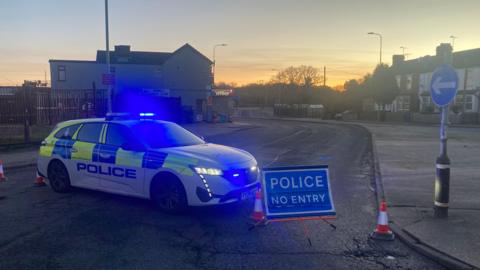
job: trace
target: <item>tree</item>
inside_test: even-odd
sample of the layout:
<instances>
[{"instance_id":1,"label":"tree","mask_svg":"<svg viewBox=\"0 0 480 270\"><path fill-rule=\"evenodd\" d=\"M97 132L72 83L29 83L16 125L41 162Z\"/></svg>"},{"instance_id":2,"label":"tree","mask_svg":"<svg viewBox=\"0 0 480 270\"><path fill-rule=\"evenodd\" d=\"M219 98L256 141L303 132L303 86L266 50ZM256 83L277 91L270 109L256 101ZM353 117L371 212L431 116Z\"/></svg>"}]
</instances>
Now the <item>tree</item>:
<instances>
[{"instance_id":1,"label":"tree","mask_svg":"<svg viewBox=\"0 0 480 270\"><path fill-rule=\"evenodd\" d=\"M370 85L372 97L377 104L379 105L381 113L379 116L381 121L385 120L384 119L384 115L385 105L392 103L395 98L399 93L399 89L395 78L393 74L388 65L384 64L379 64L375 69L373 74L370 80Z\"/></svg>"},{"instance_id":2,"label":"tree","mask_svg":"<svg viewBox=\"0 0 480 270\"><path fill-rule=\"evenodd\" d=\"M311 66L301 65L302 66L294 67L292 66L280 71L275 75L273 77L271 81L273 83L289 84L293 85L302 86L318 86L323 82L322 77L318 69Z\"/></svg>"}]
</instances>

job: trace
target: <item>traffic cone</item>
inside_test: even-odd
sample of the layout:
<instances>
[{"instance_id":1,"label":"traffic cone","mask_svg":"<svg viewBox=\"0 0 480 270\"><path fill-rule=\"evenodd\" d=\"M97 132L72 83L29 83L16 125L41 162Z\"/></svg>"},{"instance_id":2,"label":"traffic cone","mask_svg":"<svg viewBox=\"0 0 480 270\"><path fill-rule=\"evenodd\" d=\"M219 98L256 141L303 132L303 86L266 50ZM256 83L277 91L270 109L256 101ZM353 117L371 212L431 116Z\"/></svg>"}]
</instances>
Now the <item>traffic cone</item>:
<instances>
[{"instance_id":1,"label":"traffic cone","mask_svg":"<svg viewBox=\"0 0 480 270\"><path fill-rule=\"evenodd\" d=\"M388 223L387 205L385 201L386 200L382 200L379 211L376 229L370 234L371 238L378 240L390 240L388 241L394 240L395 237L393 233L390 229Z\"/></svg>"},{"instance_id":2,"label":"traffic cone","mask_svg":"<svg viewBox=\"0 0 480 270\"><path fill-rule=\"evenodd\" d=\"M254 209L252 214L251 217L255 222L259 222L264 220L265 218L264 212L263 211L262 198L262 194L260 189L259 188L256 192L255 197Z\"/></svg>"},{"instance_id":3,"label":"traffic cone","mask_svg":"<svg viewBox=\"0 0 480 270\"><path fill-rule=\"evenodd\" d=\"M0 160L0 182L5 181L6 181L6 178L4 173L3 164L2 160Z\"/></svg>"},{"instance_id":4,"label":"traffic cone","mask_svg":"<svg viewBox=\"0 0 480 270\"><path fill-rule=\"evenodd\" d=\"M45 178L38 173L38 172L37 170L36 176L35 183L34 181L34 186L38 187L45 186L46 186Z\"/></svg>"}]
</instances>

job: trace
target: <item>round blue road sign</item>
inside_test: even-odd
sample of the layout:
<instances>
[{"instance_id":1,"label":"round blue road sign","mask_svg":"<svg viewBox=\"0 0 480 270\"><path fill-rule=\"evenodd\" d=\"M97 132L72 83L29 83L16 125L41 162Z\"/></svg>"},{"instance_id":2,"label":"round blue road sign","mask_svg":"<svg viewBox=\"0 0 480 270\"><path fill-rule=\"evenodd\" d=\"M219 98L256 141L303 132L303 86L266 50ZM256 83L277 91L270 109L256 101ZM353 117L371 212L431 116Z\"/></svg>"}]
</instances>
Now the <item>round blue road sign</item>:
<instances>
[{"instance_id":1,"label":"round blue road sign","mask_svg":"<svg viewBox=\"0 0 480 270\"><path fill-rule=\"evenodd\" d=\"M441 107L446 105L450 103L456 95L458 87L458 78L457 74L455 70L452 66L446 64L437 68L433 73L430 85L430 91L433 102L437 105Z\"/></svg>"}]
</instances>

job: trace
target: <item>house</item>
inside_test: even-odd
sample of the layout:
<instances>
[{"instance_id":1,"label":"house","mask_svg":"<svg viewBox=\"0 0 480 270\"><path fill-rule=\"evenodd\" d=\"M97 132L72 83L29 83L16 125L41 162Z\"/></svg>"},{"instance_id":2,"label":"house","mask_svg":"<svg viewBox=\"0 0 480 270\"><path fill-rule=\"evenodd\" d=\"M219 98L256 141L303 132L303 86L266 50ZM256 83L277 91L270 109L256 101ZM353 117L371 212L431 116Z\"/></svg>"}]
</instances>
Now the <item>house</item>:
<instances>
[{"instance_id":1,"label":"house","mask_svg":"<svg viewBox=\"0 0 480 270\"><path fill-rule=\"evenodd\" d=\"M454 113L472 114L473 113L480 113L480 48L456 52L452 52L451 44L443 43L436 47L436 56L426 56L406 61L403 55L393 55L392 64L391 68L396 77L397 83L400 89L400 93L392 103L392 111L397 112L421 112L425 113L438 112L438 108L433 104L430 94L430 85L432 74L436 68L442 64L442 56L445 53L452 55L452 64L457 73L459 81L459 86L457 95L451 108Z\"/></svg>"},{"instance_id":2,"label":"house","mask_svg":"<svg viewBox=\"0 0 480 270\"><path fill-rule=\"evenodd\" d=\"M180 99L182 108L186 111L192 112L195 120L206 114L206 101L211 92L212 84L212 61L189 44L185 44L173 52L156 52L132 51L130 45L118 45L109 53L113 80L112 92L114 97L113 102L118 101L118 97L132 94L168 99ZM106 91L108 87L106 77L106 51L98 50L95 59L90 61L78 60L60 60L54 59L50 60L51 85L52 89L57 91L66 90L72 91L90 89L97 91Z\"/></svg>"}]
</instances>

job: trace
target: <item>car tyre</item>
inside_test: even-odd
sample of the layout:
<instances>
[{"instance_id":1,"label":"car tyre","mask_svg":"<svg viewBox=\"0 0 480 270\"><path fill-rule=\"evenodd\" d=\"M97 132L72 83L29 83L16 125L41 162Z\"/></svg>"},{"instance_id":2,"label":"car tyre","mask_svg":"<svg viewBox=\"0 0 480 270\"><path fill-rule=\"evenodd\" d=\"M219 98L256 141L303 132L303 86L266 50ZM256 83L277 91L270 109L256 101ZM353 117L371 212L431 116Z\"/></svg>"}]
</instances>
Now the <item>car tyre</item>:
<instances>
[{"instance_id":1,"label":"car tyre","mask_svg":"<svg viewBox=\"0 0 480 270\"><path fill-rule=\"evenodd\" d=\"M185 212L188 208L188 204L185 190L182 184L178 179L171 177L167 178L159 179L154 180L151 191L151 197L154 204L161 210L167 213L172 214L180 214Z\"/></svg>"},{"instance_id":2,"label":"car tyre","mask_svg":"<svg viewBox=\"0 0 480 270\"><path fill-rule=\"evenodd\" d=\"M70 178L67 170L63 163L58 160L53 160L48 167L48 177L50 185L55 192L64 193L69 192L71 189Z\"/></svg>"}]
</instances>

